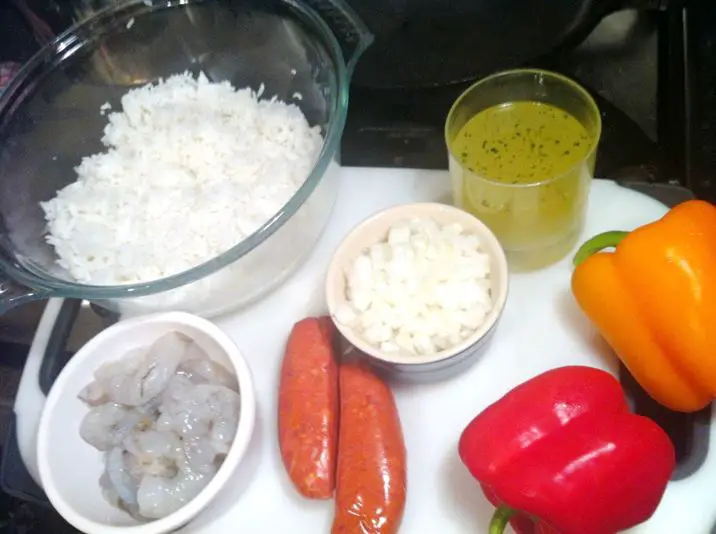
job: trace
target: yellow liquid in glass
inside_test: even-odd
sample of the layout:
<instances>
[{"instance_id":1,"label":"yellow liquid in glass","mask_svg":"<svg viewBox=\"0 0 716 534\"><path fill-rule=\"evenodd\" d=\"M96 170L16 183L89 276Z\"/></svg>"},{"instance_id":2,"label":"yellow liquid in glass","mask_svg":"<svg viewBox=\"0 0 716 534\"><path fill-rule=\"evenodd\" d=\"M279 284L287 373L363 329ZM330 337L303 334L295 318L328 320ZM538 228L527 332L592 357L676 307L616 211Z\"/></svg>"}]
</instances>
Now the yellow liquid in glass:
<instances>
[{"instance_id":1,"label":"yellow liquid in glass","mask_svg":"<svg viewBox=\"0 0 716 534\"><path fill-rule=\"evenodd\" d=\"M560 259L571 250L579 236L585 213L588 190L594 168L593 138L584 126L572 115L555 106L531 101L521 101L487 108L472 117L455 136L451 148L450 165L456 204L481 219L494 231L505 249L513 269L526 270L542 267Z\"/></svg>"}]
</instances>

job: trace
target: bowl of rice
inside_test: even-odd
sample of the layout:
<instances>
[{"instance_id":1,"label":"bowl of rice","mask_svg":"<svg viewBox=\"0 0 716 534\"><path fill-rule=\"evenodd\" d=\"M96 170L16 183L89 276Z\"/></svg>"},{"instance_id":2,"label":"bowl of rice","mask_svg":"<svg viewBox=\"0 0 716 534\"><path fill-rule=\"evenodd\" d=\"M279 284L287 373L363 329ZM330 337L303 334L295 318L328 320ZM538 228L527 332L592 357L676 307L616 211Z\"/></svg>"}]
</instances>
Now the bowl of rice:
<instances>
[{"instance_id":1,"label":"bowl of rice","mask_svg":"<svg viewBox=\"0 0 716 534\"><path fill-rule=\"evenodd\" d=\"M348 86L354 63L372 39L366 28L342 0L321 3L320 13L298 1L209 0L157 1L132 0L104 10L62 34L28 62L0 97L0 282L10 289L1 295L0 312L25 301L55 296L86 299L127 316L175 309L210 317L252 302L286 279L309 253L329 219L338 186L336 156L346 117Z\"/></svg>"},{"instance_id":2,"label":"bowl of rice","mask_svg":"<svg viewBox=\"0 0 716 534\"><path fill-rule=\"evenodd\" d=\"M496 330L508 297L509 275L505 254L496 237L486 225L472 215L458 208L440 203L415 203L395 206L375 214L359 224L344 238L334 253L327 272L326 293L328 309L339 331L348 342L368 357L373 366L391 378L411 382L435 381L456 376L471 367L486 350Z\"/></svg>"}]
</instances>

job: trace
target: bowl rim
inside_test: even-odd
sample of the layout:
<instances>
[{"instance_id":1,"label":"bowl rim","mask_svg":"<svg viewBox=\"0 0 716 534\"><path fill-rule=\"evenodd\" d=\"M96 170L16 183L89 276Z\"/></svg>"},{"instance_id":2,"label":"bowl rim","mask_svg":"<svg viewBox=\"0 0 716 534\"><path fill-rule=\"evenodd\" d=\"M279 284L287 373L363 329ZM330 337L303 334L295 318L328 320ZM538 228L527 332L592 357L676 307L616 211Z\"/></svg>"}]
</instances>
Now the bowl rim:
<instances>
[{"instance_id":1,"label":"bowl rim","mask_svg":"<svg viewBox=\"0 0 716 534\"><path fill-rule=\"evenodd\" d=\"M364 219L348 232L334 251L329 264L325 284L325 293L328 310L338 330L350 344L367 355L387 364L406 368L446 361L464 352L490 334L503 313L509 292L510 275L505 252L494 233L480 220L468 212L454 206L437 202L419 202L416 203L399 204L377 212ZM409 356L394 355L386 353L362 339L352 328L340 322L336 316L336 309L339 299L334 290L338 277L343 277L344 257L353 248L353 241L363 234L368 226L393 218L396 213L405 212L405 219L413 212L424 214L436 211L441 211L455 217L455 222L465 222L470 225L469 229L476 232L482 243L489 242L489 250L485 250L497 265L501 276L492 307L480 327L467 338L454 346L432 354Z\"/></svg>"},{"instance_id":2,"label":"bowl rim","mask_svg":"<svg viewBox=\"0 0 716 534\"><path fill-rule=\"evenodd\" d=\"M251 370L241 351L226 333L206 319L184 312L163 312L120 321L102 331L81 348L59 374L48 395L38 427L37 450L39 476L44 490L51 504L64 519L81 531L94 533L155 534L172 531L188 523L212 502L229 480L244 458L254 433L256 414L256 399ZM67 502L57 488L48 458L50 421L55 415L55 410L60 399L66 392L67 383L78 370L93 365L91 361L96 349L110 339L127 334L134 328L149 323L164 325L180 324L203 332L219 344L233 365L241 397L241 411L235 438L223 463L214 476L198 495L178 510L163 518L130 526L107 525L87 518Z\"/></svg>"},{"instance_id":3,"label":"bowl rim","mask_svg":"<svg viewBox=\"0 0 716 534\"><path fill-rule=\"evenodd\" d=\"M52 295L97 300L144 296L177 288L205 277L238 260L259 246L285 224L302 207L321 181L335 157L347 117L348 96L351 73L337 38L323 18L311 6L292 0L277 0L307 26L332 58L335 75L330 81L335 95L331 103L331 115L323 140L323 145L311 171L294 195L256 231L221 254L185 271L166 277L145 282L121 285L92 285L57 278L48 273L29 267L4 252L0 254L0 268L14 280L43 293L38 298ZM221 0L157 0L150 2L143 0L128 0L122 4L104 8L85 20L75 24L45 45L26 62L0 96L0 128L8 114L13 115L32 92L27 89L32 86L36 71L58 57L67 58L82 50L92 40L83 38L87 34L104 36L117 31L126 31L130 20L165 9L180 9L194 5L214 3Z\"/></svg>"}]
</instances>

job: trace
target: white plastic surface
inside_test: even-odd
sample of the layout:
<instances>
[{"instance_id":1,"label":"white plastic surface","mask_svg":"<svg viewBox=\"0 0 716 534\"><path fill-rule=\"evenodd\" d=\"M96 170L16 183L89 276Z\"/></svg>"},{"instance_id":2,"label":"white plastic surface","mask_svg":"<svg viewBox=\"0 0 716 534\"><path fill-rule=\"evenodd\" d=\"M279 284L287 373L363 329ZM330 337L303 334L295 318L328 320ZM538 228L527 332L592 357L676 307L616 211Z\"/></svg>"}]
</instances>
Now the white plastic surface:
<instances>
[{"instance_id":1,"label":"white plastic surface","mask_svg":"<svg viewBox=\"0 0 716 534\"><path fill-rule=\"evenodd\" d=\"M408 449L408 501L402 534L485 534L492 509L458 459L456 448L459 434L472 417L517 384L549 368L571 364L590 365L616 373L617 360L577 308L569 292L570 260L535 273L513 275L507 304L493 343L483 358L464 375L445 382L416 386L394 386ZM404 202L449 200L449 179L446 172L396 169L343 169L337 204L329 228L304 266L278 290L240 313L214 320L236 341L252 368L258 400L257 422L253 440L238 472L212 506L180 532L203 534L329 534L333 503L305 501L293 490L283 470L276 440L276 415L278 372L286 337L293 323L307 315L324 313L323 279L330 255L343 236L361 220L378 210ZM716 519L716 454L710 454L702 468L692 477L670 485L665 498L653 519L629 532L633 534L708 534ZM607 181L594 181L584 236L612 229L629 230L660 217L667 209L656 201ZM711 425L711 439L716 441L716 424Z\"/></svg>"},{"instance_id":2,"label":"white plastic surface","mask_svg":"<svg viewBox=\"0 0 716 534\"><path fill-rule=\"evenodd\" d=\"M39 476L36 447L38 427L45 401L45 397L40 388L39 379L39 374L48 342L54 325L62 305L63 299L50 299L44 311L30 349L23 371L15 400L14 409L16 420L16 432L19 451L29 473L35 482L39 484Z\"/></svg>"}]
</instances>

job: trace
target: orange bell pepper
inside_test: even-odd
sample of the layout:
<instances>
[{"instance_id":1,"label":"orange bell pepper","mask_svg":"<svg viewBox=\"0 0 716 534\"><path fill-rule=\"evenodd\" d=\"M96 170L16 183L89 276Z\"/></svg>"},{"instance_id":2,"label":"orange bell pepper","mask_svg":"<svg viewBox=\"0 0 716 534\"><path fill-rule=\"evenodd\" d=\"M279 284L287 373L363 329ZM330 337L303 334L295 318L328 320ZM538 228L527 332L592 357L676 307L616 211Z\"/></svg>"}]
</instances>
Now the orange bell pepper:
<instances>
[{"instance_id":1,"label":"orange bell pepper","mask_svg":"<svg viewBox=\"0 0 716 534\"><path fill-rule=\"evenodd\" d=\"M580 308L595 325L626 367L647 393L660 403L674 411L691 412L705 408L716 396L716 206L700 200L689 200L673 208L661 219L630 232L609 232L596 236L582 245L574 259L575 267L571 281L572 291ZM615 247L614 252L605 252L601 249Z\"/></svg>"}]
</instances>

